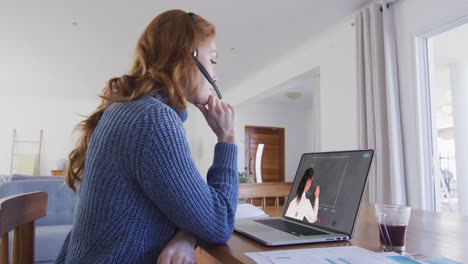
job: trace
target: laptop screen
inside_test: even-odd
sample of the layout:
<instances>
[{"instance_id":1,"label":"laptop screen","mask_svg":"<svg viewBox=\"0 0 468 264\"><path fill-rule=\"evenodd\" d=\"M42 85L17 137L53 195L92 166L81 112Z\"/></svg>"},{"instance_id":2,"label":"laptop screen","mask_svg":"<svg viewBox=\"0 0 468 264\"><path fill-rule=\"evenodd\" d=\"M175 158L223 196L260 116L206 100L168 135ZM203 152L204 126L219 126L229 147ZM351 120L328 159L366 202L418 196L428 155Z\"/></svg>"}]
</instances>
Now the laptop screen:
<instances>
[{"instance_id":1,"label":"laptop screen","mask_svg":"<svg viewBox=\"0 0 468 264\"><path fill-rule=\"evenodd\" d=\"M306 224L332 229L345 234L351 234L365 186L373 154L373 150L361 150L355 151L312 153L303 154L299 164L291 191L285 205L283 216L289 219L298 220Z\"/></svg>"}]
</instances>

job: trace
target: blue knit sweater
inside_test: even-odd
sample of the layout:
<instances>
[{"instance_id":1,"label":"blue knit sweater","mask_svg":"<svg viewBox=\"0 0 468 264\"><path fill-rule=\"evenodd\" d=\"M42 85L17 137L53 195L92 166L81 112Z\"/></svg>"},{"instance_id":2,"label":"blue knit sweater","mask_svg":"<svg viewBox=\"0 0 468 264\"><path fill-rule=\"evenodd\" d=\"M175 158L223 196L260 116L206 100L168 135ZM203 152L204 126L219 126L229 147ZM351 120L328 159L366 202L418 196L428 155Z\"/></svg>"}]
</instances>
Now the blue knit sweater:
<instances>
[{"instance_id":1,"label":"blue knit sweater","mask_svg":"<svg viewBox=\"0 0 468 264\"><path fill-rule=\"evenodd\" d=\"M185 110L179 114L159 100L148 96L141 99L126 103L113 103L106 109L93 134L87 151L85 165L73 227L62 247L56 263L155 263L161 251L179 229L189 232L199 239L211 243L225 243L232 234L237 201L238 180L237 175L237 148L235 144L221 142L216 144L213 163L208 172L206 184L201 177L192 158L182 123L188 117Z\"/></svg>"}]
</instances>

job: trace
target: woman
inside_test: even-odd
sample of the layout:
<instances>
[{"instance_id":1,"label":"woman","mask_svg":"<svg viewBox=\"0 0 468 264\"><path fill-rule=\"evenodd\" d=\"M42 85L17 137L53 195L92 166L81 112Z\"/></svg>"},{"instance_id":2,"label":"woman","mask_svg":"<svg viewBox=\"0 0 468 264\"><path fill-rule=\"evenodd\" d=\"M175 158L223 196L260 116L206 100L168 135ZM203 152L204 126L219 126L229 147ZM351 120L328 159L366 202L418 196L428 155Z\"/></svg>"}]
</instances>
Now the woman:
<instances>
[{"instance_id":1,"label":"woman","mask_svg":"<svg viewBox=\"0 0 468 264\"><path fill-rule=\"evenodd\" d=\"M66 182L75 192L77 185L79 197L73 227L62 247L56 263L156 263L194 263L194 247L197 239L212 243L225 243L232 233L237 200L237 148L235 144L235 112L232 106L222 102L213 96L213 88L197 67L193 53L216 83L217 79L214 66L217 59L214 26L199 16L179 10L170 10L159 15L149 24L139 39L130 71L127 75L111 79L102 94L102 101L97 110L81 123L82 135L76 148L70 153ZM187 102L194 104L200 109L218 139L213 164L208 172L206 184L201 177L192 159L182 122L187 119L186 106Z\"/></svg>"},{"instance_id":2,"label":"woman","mask_svg":"<svg viewBox=\"0 0 468 264\"><path fill-rule=\"evenodd\" d=\"M318 210L319 206L319 201L320 187L321 186L317 185L314 192L315 199L313 208L309 199L306 198L306 194L309 190L313 182L314 172L313 168L308 168L304 173L302 178L299 184L296 196L290 203L287 210L286 215L288 217L294 218L302 221L305 218L308 222L312 223L317 221Z\"/></svg>"}]
</instances>

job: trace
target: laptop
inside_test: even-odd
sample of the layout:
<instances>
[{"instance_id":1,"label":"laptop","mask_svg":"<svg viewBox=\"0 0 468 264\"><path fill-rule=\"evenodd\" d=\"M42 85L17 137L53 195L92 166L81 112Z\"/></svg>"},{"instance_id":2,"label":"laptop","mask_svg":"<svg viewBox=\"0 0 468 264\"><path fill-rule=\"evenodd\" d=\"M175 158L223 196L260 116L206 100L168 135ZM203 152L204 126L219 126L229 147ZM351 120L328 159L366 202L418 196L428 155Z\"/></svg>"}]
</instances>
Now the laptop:
<instances>
[{"instance_id":1,"label":"laptop","mask_svg":"<svg viewBox=\"0 0 468 264\"><path fill-rule=\"evenodd\" d=\"M236 220L235 227L236 231L269 246L324 242L329 241L351 240L355 225L374 152L373 150L356 150L354 151L347 151L312 153L303 154L300 161L291 190L285 204L282 217L273 217L253 219L244 219Z\"/></svg>"}]
</instances>

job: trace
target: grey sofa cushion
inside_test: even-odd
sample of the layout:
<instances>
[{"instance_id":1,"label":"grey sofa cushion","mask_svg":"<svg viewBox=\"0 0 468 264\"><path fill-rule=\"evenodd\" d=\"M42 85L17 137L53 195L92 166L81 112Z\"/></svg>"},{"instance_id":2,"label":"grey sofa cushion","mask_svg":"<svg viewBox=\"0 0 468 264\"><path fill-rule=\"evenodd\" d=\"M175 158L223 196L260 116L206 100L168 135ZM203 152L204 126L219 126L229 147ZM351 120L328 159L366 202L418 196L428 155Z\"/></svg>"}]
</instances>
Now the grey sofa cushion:
<instances>
[{"instance_id":1,"label":"grey sofa cushion","mask_svg":"<svg viewBox=\"0 0 468 264\"><path fill-rule=\"evenodd\" d=\"M53 225L51 226L41 226L36 228L35 253L35 262L46 261L55 261L66 237L70 231L73 225Z\"/></svg>"},{"instance_id":2,"label":"grey sofa cushion","mask_svg":"<svg viewBox=\"0 0 468 264\"><path fill-rule=\"evenodd\" d=\"M19 180L42 180L59 179L64 180L64 177L62 176L35 176L19 174L13 174L11 178L12 181Z\"/></svg>"}]
</instances>

